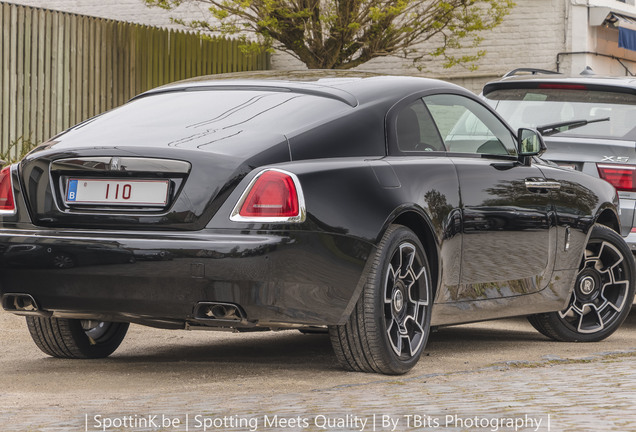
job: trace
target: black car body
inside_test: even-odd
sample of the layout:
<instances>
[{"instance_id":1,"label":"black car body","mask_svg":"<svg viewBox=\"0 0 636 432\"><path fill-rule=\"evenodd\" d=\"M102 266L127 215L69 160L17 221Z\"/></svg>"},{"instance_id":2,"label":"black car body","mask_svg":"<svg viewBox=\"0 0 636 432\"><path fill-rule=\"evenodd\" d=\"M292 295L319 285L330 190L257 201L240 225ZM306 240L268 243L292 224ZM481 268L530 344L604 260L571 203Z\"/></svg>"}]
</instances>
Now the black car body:
<instances>
[{"instance_id":1,"label":"black car body","mask_svg":"<svg viewBox=\"0 0 636 432\"><path fill-rule=\"evenodd\" d=\"M536 133L524 131L534 148L520 155L518 137L485 103L461 87L433 80L403 77L353 78L297 82L262 80L200 80L175 84L144 93L124 106L84 122L41 145L19 163L3 170L0 193L5 199L0 235L3 307L10 312L26 315L35 342L47 353L61 357L106 356L115 349L126 330L113 329L114 323L133 323L173 329L196 328L272 329L329 326L338 358L347 369L400 373L412 368L424 346L430 325L445 325L517 315L551 318L557 310L576 315L564 325L576 336L604 338L618 326L633 295L633 263L622 260L626 246L600 225L618 229L617 194L608 183L576 172L544 164L532 156L540 152ZM448 139L456 121L472 114L488 127L489 135ZM50 265L57 261L41 257L48 250L83 256L71 265ZM576 300L573 291L593 276L597 297ZM586 277L584 250L597 257ZM102 352L91 352L82 339L85 333L91 346L107 345ZM541 332L554 336L544 321L535 322ZM599 243L594 229L612 237ZM375 354L371 360L359 353L364 349Z\"/></svg>"},{"instance_id":2,"label":"black car body","mask_svg":"<svg viewBox=\"0 0 636 432\"><path fill-rule=\"evenodd\" d=\"M539 128L551 125L561 125L556 127L548 127L543 136L548 149L543 157L561 166L581 171L593 176L603 178L615 186L620 195L621 231L632 251L636 253L636 80L632 77L608 77L593 75L569 76L552 72L530 69L523 69L518 72L513 71L500 80L490 82L484 87L483 96L513 127L528 127Z\"/></svg>"}]
</instances>

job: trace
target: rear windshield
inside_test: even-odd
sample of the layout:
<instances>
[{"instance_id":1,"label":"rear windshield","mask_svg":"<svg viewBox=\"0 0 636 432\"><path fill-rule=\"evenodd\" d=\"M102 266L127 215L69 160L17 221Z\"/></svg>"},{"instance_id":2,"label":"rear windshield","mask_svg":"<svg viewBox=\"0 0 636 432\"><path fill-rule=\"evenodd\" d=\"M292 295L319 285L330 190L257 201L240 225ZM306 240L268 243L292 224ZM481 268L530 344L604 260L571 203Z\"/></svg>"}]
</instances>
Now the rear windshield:
<instances>
[{"instance_id":1,"label":"rear windshield","mask_svg":"<svg viewBox=\"0 0 636 432\"><path fill-rule=\"evenodd\" d=\"M83 140L98 143L102 134L107 136L109 142L125 142L132 137L138 137L142 134L152 133L156 137L161 137L161 141L174 145L182 145L185 141L193 143L212 143L247 131L254 132L263 131L284 134L300 131L314 124L333 118L338 118L351 110L350 106L340 101L328 98L291 92L239 90L204 90L192 91L170 92L143 97L95 118L89 122L91 126L84 134L97 136L83 136Z\"/></svg>"},{"instance_id":2,"label":"rear windshield","mask_svg":"<svg viewBox=\"0 0 636 432\"><path fill-rule=\"evenodd\" d=\"M589 90L555 89L504 89L496 90L486 95L488 101L514 128L527 127L538 127L551 124L579 120L597 120L609 117L609 121L603 121L560 132L554 136L577 136L624 139L635 139L636 131L636 125L633 121L636 117L636 95L631 94Z\"/></svg>"}]
</instances>

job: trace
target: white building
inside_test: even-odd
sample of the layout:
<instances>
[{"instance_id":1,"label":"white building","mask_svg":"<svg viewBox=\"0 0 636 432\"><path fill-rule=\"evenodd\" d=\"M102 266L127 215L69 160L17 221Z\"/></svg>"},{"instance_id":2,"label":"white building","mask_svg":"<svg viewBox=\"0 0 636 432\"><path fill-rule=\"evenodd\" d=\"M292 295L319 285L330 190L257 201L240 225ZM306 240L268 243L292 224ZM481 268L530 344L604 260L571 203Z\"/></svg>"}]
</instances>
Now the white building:
<instances>
[{"instance_id":1,"label":"white building","mask_svg":"<svg viewBox=\"0 0 636 432\"><path fill-rule=\"evenodd\" d=\"M441 60L429 60L421 72L409 65L408 61L394 57L377 58L363 65L359 69L388 73L399 73L441 78L456 82L478 92L484 83L516 68L528 67L555 70L575 74L590 66L596 74L619 75L636 75L636 46L631 49L619 48L619 26L636 31L636 0L516 0L517 5L500 26L485 34L481 49L485 49L487 53L478 63L479 67L474 73L458 66L447 70L440 66ZM5 0L8 2L164 27L177 27L169 18L198 19L205 16L205 8L184 4L174 12L156 8L147 8L141 0ZM272 68L277 69L297 69L305 67L302 63L287 55L280 53L272 56Z\"/></svg>"}]
</instances>

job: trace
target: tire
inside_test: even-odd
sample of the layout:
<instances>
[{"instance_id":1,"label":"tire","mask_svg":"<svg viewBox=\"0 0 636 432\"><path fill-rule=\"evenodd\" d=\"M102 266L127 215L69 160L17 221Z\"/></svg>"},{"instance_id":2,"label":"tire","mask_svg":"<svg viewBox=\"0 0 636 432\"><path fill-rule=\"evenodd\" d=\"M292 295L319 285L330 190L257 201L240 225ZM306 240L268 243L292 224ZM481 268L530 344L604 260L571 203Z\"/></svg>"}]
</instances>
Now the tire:
<instances>
[{"instance_id":1,"label":"tire","mask_svg":"<svg viewBox=\"0 0 636 432\"><path fill-rule=\"evenodd\" d=\"M574 288L567 306L563 311L533 315L527 318L534 328L544 335L557 341L580 342L593 342L603 340L616 331L629 314L634 298L636 267L632 253L622 237L610 228L596 224L593 229L581 261Z\"/></svg>"},{"instance_id":2,"label":"tire","mask_svg":"<svg viewBox=\"0 0 636 432\"><path fill-rule=\"evenodd\" d=\"M392 225L385 233L376 252L371 270L359 299L347 322L343 325L329 326L330 339L339 363L346 369L352 371L371 372L395 375L407 373L417 363L426 344L430 331L430 322L432 302L432 284L428 261L423 247L417 236L408 228L398 225Z\"/></svg>"},{"instance_id":3,"label":"tire","mask_svg":"<svg viewBox=\"0 0 636 432\"><path fill-rule=\"evenodd\" d=\"M59 358L75 358L79 359L102 358L109 356L119 347L129 327L129 323L122 323L54 318L36 317L28 316L26 320L31 336L38 348L48 355Z\"/></svg>"}]
</instances>

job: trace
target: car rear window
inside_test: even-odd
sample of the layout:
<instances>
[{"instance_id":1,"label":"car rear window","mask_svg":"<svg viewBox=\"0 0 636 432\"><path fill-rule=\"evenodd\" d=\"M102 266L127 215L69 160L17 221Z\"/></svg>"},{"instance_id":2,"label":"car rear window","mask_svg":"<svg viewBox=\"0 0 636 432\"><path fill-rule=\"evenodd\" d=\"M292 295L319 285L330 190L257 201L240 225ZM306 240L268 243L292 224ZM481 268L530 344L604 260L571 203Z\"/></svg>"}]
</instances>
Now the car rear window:
<instances>
[{"instance_id":1,"label":"car rear window","mask_svg":"<svg viewBox=\"0 0 636 432\"><path fill-rule=\"evenodd\" d=\"M240 90L204 90L161 93L140 98L95 118L89 122L97 126L92 128L93 133L101 134L108 129L111 141L118 139L126 140L130 136L138 136L138 131L154 131L160 133L165 141L172 141L176 145L188 141L208 141L212 144L226 136L230 136L249 131L275 131L279 133L291 133L332 118L338 118L352 109L346 103L330 98L291 92ZM91 137L83 137L87 140Z\"/></svg>"},{"instance_id":2,"label":"car rear window","mask_svg":"<svg viewBox=\"0 0 636 432\"><path fill-rule=\"evenodd\" d=\"M632 94L582 89L542 88L540 89L500 89L489 93L485 96L488 102L515 128L526 127L538 127L556 123L578 120L596 120L609 117L609 121L603 121L561 132L555 136L579 136L624 139L633 139L636 129L634 122L636 115L636 95Z\"/></svg>"}]
</instances>

